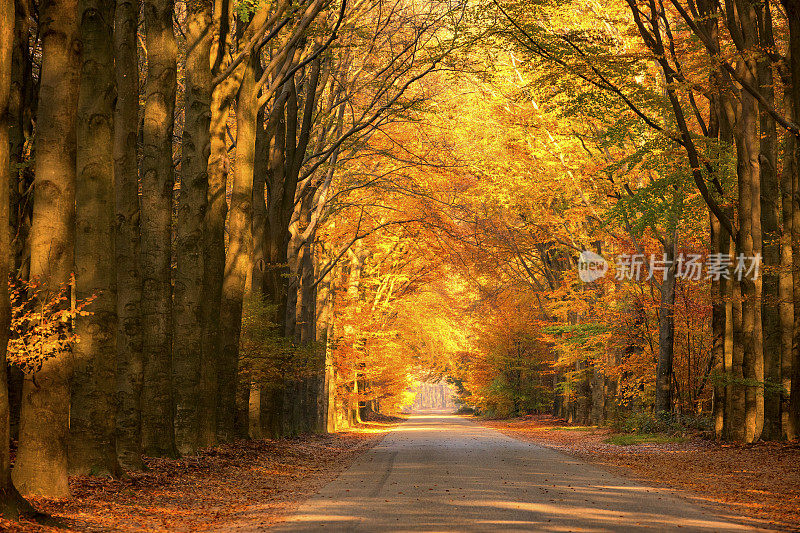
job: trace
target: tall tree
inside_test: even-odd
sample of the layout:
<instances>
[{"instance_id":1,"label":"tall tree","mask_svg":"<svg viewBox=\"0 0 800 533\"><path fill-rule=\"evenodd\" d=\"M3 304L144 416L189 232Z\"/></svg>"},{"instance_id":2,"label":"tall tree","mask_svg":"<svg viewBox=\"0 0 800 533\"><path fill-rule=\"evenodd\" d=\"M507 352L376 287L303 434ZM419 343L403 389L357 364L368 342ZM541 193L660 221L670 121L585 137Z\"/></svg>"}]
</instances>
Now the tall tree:
<instances>
[{"instance_id":1,"label":"tall tree","mask_svg":"<svg viewBox=\"0 0 800 533\"><path fill-rule=\"evenodd\" d=\"M175 455L173 417L172 376L172 359L171 230L172 204L174 176L172 150L176 89L177 49L173 26L174 4L173 0L146 0L144 4L145 33L147 54L147 73L143 114L142 155L140 170L141 190L141 238L140 259L143 288L141 307L142 311L143 331L142 444L145 453L156 456L171 456Z\"/></svg>"},{"instance_id":2,"label":"tall tree","mask_svg":"<svg viewBox=\"0 0 800 533\"><path fill-rule=\"evenodd\" d=\"M7 518L17 518L20 509L30 509L19 496L11 480L10 443L10 409L7 382L7 370L6 359L10 328L11 308L7 283L0 283L0 515ZM5 80L0 87L0 228L9 223L10 186L14 181L11 176L9 130L11 116L9 112L11 91L12 49L15 12L13 2L4 2L0 8L0 80ZM11 237L9 232L0 232L0 280L8 279L12 256Z\"/></svg>"},{"instance_id":3,"label":"tall tree","mask_svg":"<svg viewBox=\"0 0 800 533\"><path fill-rule=\"evenodd\" d=\"M142 281L139 261L140 229L140 212L137 145L139 96L139 63L137 41L138 18L140 2L136 0L117 0L114 32L117 97L114 119L114 170L116 201L116 223L115 244L116 254L118 331L117 336L117 383L118 403L116 413L116 445L119 462L125 471L139 471L143 469L141 454L141 395L143 374L142 343Z\"/></svg>"},{"instance_id":4,"label":"tall tree","mask_svg":"<svg viewBox=\"0 0 800 533\"><path fill-rule=\"evenodd\" d=\"M33 17L30 12L33 5L27 0L15 0L14 41L12 51L11 91L9 106L9 125L11 176L10 196L11 206L9 221L14 262L11 266L14 275L19 269L22 277L27 278L27 238L30 226L30 210L31 206L29 190L31 174L24 171L26 138L31 136L33 130L36 89L33 74L33 63L29 43Z\"/></svg>"},{"instance_id":5,"label":"tall tree","mask_svg":"<svg viewBox=\"0 0 800 533\"><path fill-rule=\"evenodd\" d=\"M34 207L31 231L31 277L43 287L42 298L56 298L69 283L74 263L75 199L76 166L75 161L75 131L80 69L80 45L77 15L77 0L47 0L40 4L41 63L40 94L37 113ZM21 493L57 497L69 495L67 476L67 445L69 434L69 382L71 370L71 356L67 349L62 349L46 360L37 374L26 376L23 388L19 443L16 461L12 475L15 485Z\"/></svg>"},{"instance_id":6,"label":"tall tree","mask_svg":"<svg viewBox=\"0 0 800 533\"><path fill-rule=\"evenodd\" d=\"M115 417L117 307L116 292L114 155L114 113L115 89L113 32L115 0L79 0L80 30L83 49L77 124L77 159L75 261L76 298L82 300L94 297L90 314L76 317L76 330L78 341L73 348L74 361L70 415L69 463L72 474L117 476L119 472L114 439Z\"/></svg>"},{"instance_id":7,"label":"tall tree","mask_svg":"<svg viewBox=\"0 0 800 533\"><path fill-rule=\"evenodd\" d=\"M676 236L674 230L668 241L664 243L664 257L667 265L660 289L661 294L659 312L659 348L656 373L655 412L671 412L673 404L672 391L674 352L674 317L676 274L677 265L675 263Z\"/></svg>"},{"instance_id":8,"label":"tall tree","mask_svg":"<svg viewBox=\"0 0 800 533\"><path fill-rule=\"evenodd\" d=\"M236 387L237 383L239 343L241 328L242 306L252 244L251 230L253 173L257 110L257 91L255 75L255 64L259 59L258 54L254 54L245 62L242 80L237 98L236 115L237 132L236 137L237 154L232 186L228 227L228 239L220 311L220 322L222 343L218 367L218 437L223 443L235 437L236 404Z\"/></svg>"},{"instance_id":9,"label":"tall tree","mask_svg":"<svg viewBox=\"0 0 800 533\"><path fill-rule=\"evenodd\" d=\"M202 318L204 325L202 344L201 385L202 394L198 405L201 412L198 446L209 446L217 443L218 375L218 364L220 345L219 313L225 262L225 223L227 211L226 193L228 170L226 131L231 103L235 93L235 80L230 77L214 84L211 95L210 137L209 142L210 151L207 169L208 177L207 202L204 223L204 241ZM231 36L230 26L234 4L228 0L216 0L214 4L213 21L213 39L211 53L212 74L216 77L227 68L229 61L228 47Z\"/></svg>"},{"instance_id":10,"label":"tall tree","mask_svg":"<svg viewBox=\"0 0 800 533\"><path fill-rule=\"evenodd\" d=\"M739 90L736 104L734 134L737 158L739 232L737 236L736 255L751 258L762 251L760 188L760 163L759 106L754 96L745 90ZM740 335L736 345L741 347L740 356L734 358L734 377L741 377L742 381L734 387L739 395L744 396L738 400L741 411L731 427L737 439L750 442L759 437L758 387L753 385L744 386L745 380L750 383L763 381L763 358L760 305L761 291L761 278L753 280L743 277L739 284L741 295L741 322ZM726 5L727 26L732 35L737 48L745 59L737 64L737 75L753 86L757 85L757 58L758 38L755 5L747 0L727 0Z\"/></svg>"},{"instance_id":11,"label":"tall tree","mask_svg":"<svg viewBox=\"0 0 800 533\"><path fill-rule=\"evenodd\" d=\"M778 168L778 145L776 124L766 111L761 108L759 120L761 142L759 155L761 190L760 200L763 247L763 263L761 313L763 329L763 377L767 385L762 390L758 400L762 402L760 419L763 426L763 438L770 440L779 440L781 436L780 394L774 393L774 387L781 382L781 364L782 334L779 307L779 287L780 243L779 231L780 203ZM775 101L774 78L770 59L764 53L758 62L758 77L759 89L769 106L773 106ZM765 3L757 12L761 50L774 49L775 44L772 32L773 22L769 3Z\"/></svg>"},{"instance_id":12,"label":"tall tree","mask_svg":"<svg viewBox=\"0 0 800 533\"><path fill-rule=\"evenodd\" d=\"M210 149L211 88L212 0L193 0L187 3L186 35L187 49L185 64L185 119L182 144L181 180L176 231L176 268L174 284L173 333L173 379L175 395L175 438L178 452L184 455L194 453L198 446L201 412L197 407L200 396L203 330L204 228L208 189L208 161Z\"/></svg>"},{"instance_id":13,"label":"tall tree","mask_svg":"<svg viewBox=\"0 0 800 533\"><path fill-rule=\"evenodd\" d=\"M781 347L781 386L784 392L781 396L781 438L792 438L793 426L791 422L791 409L792 371L796 368L794 360L794 318L795 312L793 254L793 230L795 213L794 198L794 183L796 179L796 165L793 157L796 140L793 134L786 132L783 139L783 148L784 162L780 177L782 212L781 245L781 264L779 286L781 330L782 334ZM790 89L784 92L789 93Z\"/></svg>"},{"instance_id":14,"label":"tall tree","mask_svg":"<svg viewBox=\"0 0 800 533\"><path fill-rule=\"evenodd\" d=\"M11 147L9 139L12 56L15 22L14 2L4 2L0 8L0 80L4 80L0 86L0 229L8 223L10 202L9 186L12 180L11 157ZM10 410L6 374L6 358L10 327L11 309L7 283L0 283L0 510L5 505L12 490L10 454ZM0 281L8 279L11 253L10 240L11 236L10 232L0 231ZM8 512L1 512L6 517Z\"/></svg>"},{"instance_id":15,"label":"tall tree","mask_svg":"<svg viewBox=\"0 0 800 533\"><path fill-rule=\"evenodd\" d=\"M795 125L800 124L800 0L781 0L786 11L789 28L789 51L788 55L791 84L791 119ZM794 346L791 359L791 385L787 433L792 438L800 437L800 305L794 305ZM793 230L794 286L794 303L800 302L800 271L796 268L800 261L800 141L797 137L797 132L793 132L795 136L793 147L793 157L789 155L792 160L790 164L793 168Z\"/></svg>"}]
</instances>

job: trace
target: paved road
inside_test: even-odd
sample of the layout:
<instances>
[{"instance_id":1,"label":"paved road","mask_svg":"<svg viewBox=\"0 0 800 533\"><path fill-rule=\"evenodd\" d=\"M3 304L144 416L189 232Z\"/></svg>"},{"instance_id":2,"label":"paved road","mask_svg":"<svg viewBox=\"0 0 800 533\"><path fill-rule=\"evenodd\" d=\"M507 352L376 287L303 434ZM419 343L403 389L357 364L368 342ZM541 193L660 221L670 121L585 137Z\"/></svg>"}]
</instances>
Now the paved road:
<instances>
[{"instance_id":1,"label":"paved road","mask_svg":"<svg viewBox=\"0 0 800 533\"><path fill-rule=\"evenodd\" d=\"M443 415L418 415L411 418L386 436L382 443L363 455L338 478L324 487L287 521L277 526L276 531L430 531L565 531L597 532L606 531L701 531L706 532L755 531L750 528L730 523L686 502L654 489L611 474L593 466L544 447L514 439L460 417Z\"/></svg>"}]
</instances>

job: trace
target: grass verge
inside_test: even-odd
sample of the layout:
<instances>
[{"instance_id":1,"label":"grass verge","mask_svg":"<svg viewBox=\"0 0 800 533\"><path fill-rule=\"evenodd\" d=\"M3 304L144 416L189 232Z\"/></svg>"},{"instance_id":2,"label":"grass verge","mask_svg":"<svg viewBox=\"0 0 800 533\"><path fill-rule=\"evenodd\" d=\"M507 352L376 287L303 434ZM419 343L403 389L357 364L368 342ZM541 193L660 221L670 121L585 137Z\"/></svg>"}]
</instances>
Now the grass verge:
<instances>
[{"instance_id":1,"label":"grass verge","mask_svg":"<svg viewBox=\"0 0 800 533\"><path fill-rule=\"evenodd\" d=\"M605 439L606 443L623 446L646 444L659 444L682 443L687 441L686 437L654 434L648 434L615 434Z\"/></svg>"}]
</instances>

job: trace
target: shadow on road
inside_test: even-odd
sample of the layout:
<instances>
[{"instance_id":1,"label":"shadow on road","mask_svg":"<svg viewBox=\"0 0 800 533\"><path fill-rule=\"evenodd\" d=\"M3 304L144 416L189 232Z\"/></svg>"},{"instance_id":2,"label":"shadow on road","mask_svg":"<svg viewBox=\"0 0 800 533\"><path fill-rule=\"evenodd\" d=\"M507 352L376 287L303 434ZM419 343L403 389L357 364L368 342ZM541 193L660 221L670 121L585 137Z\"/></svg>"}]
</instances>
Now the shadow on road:
<instances>
[{"instance_id":1,"label":"shadow on road","mask_svg":"<svg viewBox=\"0 0 800 533\"><path fill-rule=\"evenodd\" d=\"M728 521L652 487L643 486L541 446L516 440L448 412L428 411L410 415L408 420L388 434L384 441L360 458L336 480L325 487L286 522L278 526L277 531L644 531L755 531L749 527Z\"/></svg>"}]
</instances>

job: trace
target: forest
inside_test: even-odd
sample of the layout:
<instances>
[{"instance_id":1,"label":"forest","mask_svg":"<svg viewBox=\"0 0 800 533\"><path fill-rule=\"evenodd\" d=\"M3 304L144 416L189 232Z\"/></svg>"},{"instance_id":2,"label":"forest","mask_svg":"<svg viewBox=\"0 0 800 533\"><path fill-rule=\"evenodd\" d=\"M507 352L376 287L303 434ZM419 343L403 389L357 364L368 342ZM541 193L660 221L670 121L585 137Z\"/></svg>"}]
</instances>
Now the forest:
<instances>
[{"instance_id":1,"label":"forest","mask_svg":"<svg viewBox=\"0 0 800 533\"><path fill-rule=\"evenodd\" d=\"M441 396L415 405L453 405L493 418L547 412L572 424L692 428L723 442L791 441L800 438L800 0L0 0L0 227L0 279L0 386L0 508L6 517L30 511L29 497L69 497L71 475L116 478L145 469L144 457L177 458L243 439L276 439L337 432L414 405L414 385Z\"/></svg>"}]
</instances>

